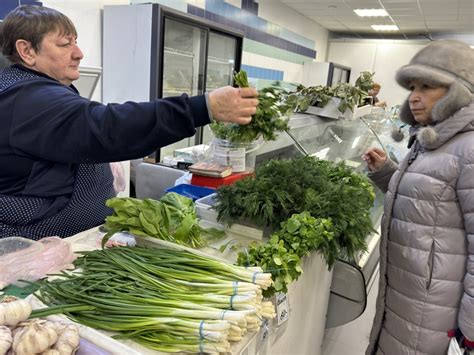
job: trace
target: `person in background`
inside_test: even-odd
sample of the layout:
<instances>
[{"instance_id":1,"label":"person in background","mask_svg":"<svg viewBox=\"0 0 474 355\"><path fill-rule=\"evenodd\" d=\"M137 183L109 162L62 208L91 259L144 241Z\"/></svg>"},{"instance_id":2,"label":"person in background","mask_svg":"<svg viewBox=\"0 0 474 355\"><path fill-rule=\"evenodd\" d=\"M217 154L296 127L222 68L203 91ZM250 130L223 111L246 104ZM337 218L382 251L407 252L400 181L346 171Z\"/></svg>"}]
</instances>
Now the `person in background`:
<instances>
[{"instance_id":1,"label":"person in background","mask_svg":"<svg viewBox=\"0 0 474 355\"><path fill-rule=\"evenodd\" d=\"M448 334L463 334L465 348L474 347L474 105L473 101L474 83L474 50L462 42L451 40L441 40L430 43L416 54L408 65L401 68L396 75L397 82L411 92L400 110L400 119L410 125L410 151L398 167L381 150L374 148L368 150L362 158L367 162L371 178L385 193L384 212L380 250L380 280L376 311L367 354L415 354L446 355L450 339Z\"/></svg>"},{"instance_id":2,"label":"person in background","mask_svg":"<svg viewBox=\"0 0 474 355\"><path fill-rule=\"evenodd\" d=\"M112 211L104 202L114 196L113 179L109 163L143 157L161 147L193 135L196 127L203 126L214 120L245 124L249 123L258 103L256 88L223 87L204 95L189 97L185 95L142 103L132 102L105 105L81 97L72 83L79 78L79 67L83 54L78 45L76 29L70 19L58 11L45 7L26 5L15 9L7 15L3 24L0 44L4 55L14 64L0 72L0 233L0 237L19 236L35 239L54 235L66 237L101 224Z\"/></svg>"},{"instance_id":3,"label":"person in background","mask_svg":"<svg viewBox=\"0 0 474 355\"><path fill-rule=\"evenodd\" d=\"M371 100L370 104L377 107L386 107L387 105L385 101L380 101L378 97L376 96L379 94L381 87L381 85L377 83L373 83L372 85L372 89L368 91L369 96L369 100L370 98Z\"/></svg>"}]
</instances>

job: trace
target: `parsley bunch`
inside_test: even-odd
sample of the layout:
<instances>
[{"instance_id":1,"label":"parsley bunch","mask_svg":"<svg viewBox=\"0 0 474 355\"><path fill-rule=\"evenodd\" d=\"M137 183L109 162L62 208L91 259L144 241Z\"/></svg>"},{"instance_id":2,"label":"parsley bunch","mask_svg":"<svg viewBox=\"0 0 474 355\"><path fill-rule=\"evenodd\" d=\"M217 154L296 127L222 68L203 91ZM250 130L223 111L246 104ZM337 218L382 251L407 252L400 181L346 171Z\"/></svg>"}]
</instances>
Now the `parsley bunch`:
<instances>
[{"instance_id":1,"label":"parsley bunch","mask_svg":"<svg viewBox=\"0 0 474 355\"><path fill-rule=\"evenodd\" d=\"M274 292L287 292L287 285L291 282L298 279L302 272L300 261L303 256L309 255L314 251L318 251L326 261L329 267L333 266L338 250L338 246L334 237L333 226L331 220L312 217L306 210L299 214L295 214L286 221L281 224L281 229L276 233L272 235L269 242L264 244L251 244L248 249L239 253L237 263L243 266L260 266L266 271L271 273L274 283L272 287L264 291L264 296L268 297L274 294Z\"/></svg>"},{"instance_id":2,"label":"parsley bunch","mask_svg":"<svg viewBox=\"0 0 474 355\"><path fill-rule=\"evenodd\" d=\"M285 99L287 94L285 90L277 87L271 87L260 90L258 95L259 103L256 113L252 117L252 121L246 125L239 125L230 123L214 122L210 125L211 130L217 138L228 140L234 143L249 143L261 137L266 141L272 140L276 140L276 132L282 131L288 129L288 116L294 111L295 107L294 103L290 100ZM234 81L238 87L249 87L247 75L245 71L240 71L234 75Z\"/></svg>"}]
</instances>

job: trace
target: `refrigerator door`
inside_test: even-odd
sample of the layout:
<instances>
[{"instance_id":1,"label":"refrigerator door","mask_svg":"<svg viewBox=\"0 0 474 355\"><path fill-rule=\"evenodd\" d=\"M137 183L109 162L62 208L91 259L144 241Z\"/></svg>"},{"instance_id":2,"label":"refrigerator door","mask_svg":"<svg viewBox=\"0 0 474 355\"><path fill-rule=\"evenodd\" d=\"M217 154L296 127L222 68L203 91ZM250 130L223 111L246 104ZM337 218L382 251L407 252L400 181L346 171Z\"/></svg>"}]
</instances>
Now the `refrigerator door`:
<instances>
[{"instance_id":1,"label":"refrigerator door","mask_svg":"<svg viewBox=\"0 0 474 355\"><path fill-rule=\"evenodd\" d=\"M207 44L207 33L206 29L174 19L165 17L164 23L162 94L163 98L171 96L178 96L185 93L191 96L203 93L203 81L205 70L205 56ZM193 136L167 146L161 149L161 157L173 155L174 150L195 145L195 136Z\"/></svg>"},{"instance_id":2,"label":"refrigerator door","mask_svg":"<svg viewBox=\"0 0 474 355\"><path fill-rule=\"evenodd\" d=\"M338 67L334 67L333 72L332 81L330 86L332 86L333 87L342 82L342 75L343 71L342 69Z\"/></svg>"},{"instance_id":3,"label":"refrigerator door","mask_svg":"<svg viewBox=\"0 0 474 355\"><path fill-rule=\"evenodd\" d=\"M211 91L217 88L233 84L233 74L236 69L236 55L238 47L238 42L236 37L210 31L209 38L207 62L206 91ZM203 132L203 143L207 144L211 141L213 137L209 127L204 127Z\"/></svg>"},{"instance_id":4,"label":"refrigerator door","mask_svg":"<svg viewBox=\"0 0 474 355\"><path fill-rule=\"evenodd\" d=\"M202 93L202 85L201 81L205 71L205 62L206 32L204 29L169 18L165 18L164 31L163 66L163 87L162 98L184 94L196 95Z\"/></svg>"},{"instance_id":5,"label":"refrigerator door","mask_svg":"<svg viewBox=\"0 0 474 355\"><path fill-rule=\"evenodd\" d=\"M351 68L339 64L333 63L329 63L328 79L327 86L333 87L341 83L348 83L350 78Z\"/></svg>"}]
</instances>

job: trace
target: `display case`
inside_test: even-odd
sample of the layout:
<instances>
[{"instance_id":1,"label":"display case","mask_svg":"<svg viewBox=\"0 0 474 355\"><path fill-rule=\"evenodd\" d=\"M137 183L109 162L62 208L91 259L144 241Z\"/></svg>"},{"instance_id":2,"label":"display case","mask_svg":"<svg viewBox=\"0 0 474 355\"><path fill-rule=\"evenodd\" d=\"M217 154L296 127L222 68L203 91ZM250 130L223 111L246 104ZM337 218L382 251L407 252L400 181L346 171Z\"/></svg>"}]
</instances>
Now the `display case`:
<instances>
[{"instance_id":1,"label":"display case","mask_svg":"<svg viewBox=\"0 0 474 355\"><path fill-rule=\"evenodd\" d=\"M243 34L230 28L181 12L154 3L148 4L104 6L103 59L103 102L146 101L173 96L178 96L185 93L191 96L202 94L207 91L233 83L233 72L240 70ZM198 129L196 135L167 146L157 152L156 160L172 154L174 150L209 142L211 138L208 132ZM133 43L133 48L127 48L127 43Z\"/></svg>"}]
</instances>

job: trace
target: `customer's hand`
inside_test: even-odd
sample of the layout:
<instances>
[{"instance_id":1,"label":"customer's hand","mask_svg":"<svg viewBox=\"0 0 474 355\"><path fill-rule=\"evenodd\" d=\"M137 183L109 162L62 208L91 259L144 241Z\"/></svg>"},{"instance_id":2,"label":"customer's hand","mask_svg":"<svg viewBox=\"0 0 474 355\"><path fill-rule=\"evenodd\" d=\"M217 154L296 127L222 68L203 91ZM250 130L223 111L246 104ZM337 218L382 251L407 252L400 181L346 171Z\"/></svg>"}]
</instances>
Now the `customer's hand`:
<instances>
[{"instance_id":1,"label":"customer's hand","mask_svg":"<svg viewBox=\"0 0 474 355\"><path fill-rule=\"evenodd\" d=\"M365 154L362 155L362 159L366 162L368 167L370 171L374 171L378 170L383 167L387 159L385 152L381 149L373 147L373 148L368 149Z\"/></svg>"},{"instance_id":2,"label":"customer's hand","mask_svg":"<svg viewBox=\"0 0 474 355\"><path fill-rule=\"evenodd\" d=\"M248 124L251 120L251 116L256 113L256 108L258 104L258 91L254 88L234 88L230 86L225 86L209 92L209 106L211 110L213 118L217 121L230 122L241 124Z\"/></svg>"}]
</instances>

